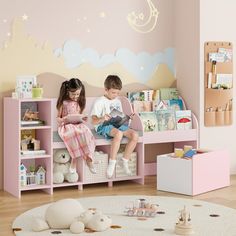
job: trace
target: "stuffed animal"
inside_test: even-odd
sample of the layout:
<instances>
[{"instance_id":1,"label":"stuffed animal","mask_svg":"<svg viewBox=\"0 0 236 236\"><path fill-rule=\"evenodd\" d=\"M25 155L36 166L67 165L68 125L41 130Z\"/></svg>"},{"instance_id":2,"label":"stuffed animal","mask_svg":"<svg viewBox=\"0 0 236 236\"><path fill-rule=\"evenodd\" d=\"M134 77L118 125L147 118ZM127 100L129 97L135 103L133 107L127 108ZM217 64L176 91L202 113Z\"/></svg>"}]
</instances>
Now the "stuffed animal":
<instances>
[{"instance_id":1,"label":"stuffed animal","mask_svg":"<svg viewBox=\"0 0 236 236\"><path fill-rule=\"evenodd\" d=\"M72 172L69 171L70 165L70 156L67 150L65 149L59 149L54 153L53 160L54 160L53 167L53 183L60 184L58 183L63 183L64 181L65 180L69 182L77 182L79 177L77 172L70 173Z\"/></svg>"},{"instance_id":2,"label":"stuffed animal","mask_svg":"<svg viewBox=\"0 0 236 236\"><path fill-rule=\"evenodd\" d=\"M64 199L56 202L52 204L46 209L45 216L45 220L41 218L34 218L32 223L32 227L33 231L37 232L49 229L70 229L71 233L75 234L82 233L85 228L95 231L104 231L110 228L112 222L111 218L95 210L86 210L85 212L79 201L72 199Z\"/></svg>"}]
</instances>

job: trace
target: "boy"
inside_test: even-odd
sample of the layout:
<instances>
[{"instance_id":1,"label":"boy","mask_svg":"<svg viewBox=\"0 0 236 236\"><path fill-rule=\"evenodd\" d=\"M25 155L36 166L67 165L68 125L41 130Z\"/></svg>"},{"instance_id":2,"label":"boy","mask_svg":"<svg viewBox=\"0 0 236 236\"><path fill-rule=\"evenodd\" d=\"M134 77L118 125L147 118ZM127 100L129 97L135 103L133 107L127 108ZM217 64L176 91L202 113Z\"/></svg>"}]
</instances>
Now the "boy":
<instances>
[{"instance_id":1,"label":"boy","mask_svg":"<svg viewBox=\"0 0 236 236\"><path fill-rule=\"evenodd\" d=\"M122 106L121 102L118 98L120 92L122 88L122 83L119 77L115 75L109 75L106 79L104 83L105 92L104 96L101 97L95 101L91 114L92 118L92 122L94 126L97 133L104 136L109 139L112 138L110 153L110 157L108 166L107 171L107 177L111 178L114 172L115 167L116 163L116 156L118 152L123 135L129 139L125 149L124 156L122 159L122 165L127 175L130 175L131 173L128 166L128 161L132 152L136 146L138 139L138 135L136 131L129 129L128 125L124 124L117 128L111 124L103 125L104 121L109 121L111 118L110 113L114 108L122 112Z\"/></svg>"}]
</instances>

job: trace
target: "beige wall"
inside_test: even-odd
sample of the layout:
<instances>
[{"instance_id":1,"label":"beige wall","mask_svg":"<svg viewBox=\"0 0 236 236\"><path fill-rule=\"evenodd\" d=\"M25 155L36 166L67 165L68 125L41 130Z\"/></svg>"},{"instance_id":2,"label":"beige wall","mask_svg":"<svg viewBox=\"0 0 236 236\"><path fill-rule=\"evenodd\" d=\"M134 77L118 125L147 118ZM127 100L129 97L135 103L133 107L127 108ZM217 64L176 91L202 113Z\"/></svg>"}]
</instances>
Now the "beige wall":
<instances>
[{"instance_id":1,"label":"beige wall","mask_svg":"<svg viewBox=\"0 0 236 236\"><path fill-rule=\"evenodd\" d=\"M207 41L229 41L233 43L234 51L234 80L235 78L236 66L236 62L235 58L236 52L236 31L234 27L234 23L236 20L235 12L236 14L236 1L234 0L220 1L222 0L201 0L200 9L200 26L201 30L200 37L200 101L200 127L201 137L200 142L201 146L210 148L215 149L222 148L226 148L230 151L231 155L231 173L234 174L236 173L236 150L235 139L236 135L235 104L235 98L233 103L234 114L233 125L229 126L217 127L205 127L204 124L204 43ZM234 81L234 98L236 93L235 80Z\"/></svg>"},{"instance_id":2,"label":"beige wall","mask_svg":"<svg viewBox=\"0 0 236 236\"><path fill-rule=\"evenodd\" d=\"M236 174L236 154L235 135L236 131L235 114L235 108L234 113L233 125L229 126L215 127L205 127L204 124L204 43L207 41L229 41L233 43L234 47L234 53L235 55L236 36L236 32L233 27L233 23L236 19L235 15L236 7L236 0L230 0L225 1L219 0L200 0L175 0L174 4L175 14L174 28L175 30L175 43L176 59L177 85L189 108L193 110L197 116L199 121L200 147L210 149L218 149L225 148L229 150L231 155L231 174ZM234 58L234 71L235 71L236 63ZM234 85L234 95L236 89ZM234 101L234 108L235 106L235 99Z\"/></svg>"},{"instance_id":3,"label":"beige wall","mask_svg":"<svg viewBox=\"0 0 236 236\"><path fill-rule=\"evenodd\" d=\"M199 89L199 43L200 38L199 13L199 1L193 0L175 0L174 3L174 33L175 31L174 38L176 57L176 70L177 86L186 103L188 108L191 109L196 115L198 119L199 116L199 108L200 104L199 97L200 92Z\"/></svg>"}]
</instances>

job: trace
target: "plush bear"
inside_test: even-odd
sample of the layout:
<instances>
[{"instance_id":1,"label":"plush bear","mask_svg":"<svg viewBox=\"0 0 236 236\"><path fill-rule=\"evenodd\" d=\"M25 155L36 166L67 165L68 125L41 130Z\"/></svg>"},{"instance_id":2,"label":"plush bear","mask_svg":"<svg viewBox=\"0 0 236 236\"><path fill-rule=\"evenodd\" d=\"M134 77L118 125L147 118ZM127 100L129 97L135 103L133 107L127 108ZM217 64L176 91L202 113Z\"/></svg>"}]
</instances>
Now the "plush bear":
<instances>
[{"instance_id":1,"label":"plush bear","mask_svg":"<svg viewBox=\"0 0 236 236\"><path fill-rule=\"evenodd\" d=\"M31 226L33 231L37 232L49 229L70 229L71 233L76 234L82 233L85 228L95 231L104 231L110 228L112 222L111 218L105 215L100 212L93 210L86 210L85 212L79 201L72 199L64 199L56 202L52 204L46 209L45 216L45 220L41 218L34 218Z\"/></svg>"},{"instance_id":2,"label":"plush bear","mask_svg":"<svg viewBox=\"0 0 236 236\"><path fill-rule=\"evenodd\" d=\"M53 164L53 183L60 184L58 183L63 183L64 181L65 180L69 182L77 182L79 177L77 172L70 173L72 172L69 171L70 165L70 156L67 150L65 149L60 149L56 151L53 156L54 163Z\"/></svg>"}]
</instances>

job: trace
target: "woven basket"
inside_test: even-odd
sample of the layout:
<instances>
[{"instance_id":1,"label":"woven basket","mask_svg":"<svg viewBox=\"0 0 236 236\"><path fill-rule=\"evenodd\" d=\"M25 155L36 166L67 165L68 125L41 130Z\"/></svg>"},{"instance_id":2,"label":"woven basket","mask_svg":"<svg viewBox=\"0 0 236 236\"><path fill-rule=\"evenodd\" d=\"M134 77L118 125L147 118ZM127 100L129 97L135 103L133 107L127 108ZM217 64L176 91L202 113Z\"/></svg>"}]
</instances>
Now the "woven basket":
<instances>
[{"instance_id":1,"label":"woven basket","mask_svg":"<svg viewBox=\"0 0 236 236\"><path fill-rule=\"evenodd\" d=\"M136 176L137 174L137 153L135 152L134 151L131 155L131 157L128 162L129 168L131 172L131 175L129 176ZM117 158L116 171L115 169L116 173L116 175L115 173L116 178L121 177L127 176L127 175L123 169L122 165L122 161L121 159L124 155L124 153L118 153Z\"/></svg>"},{"instance_id":2,"label":"woven basket","mask_svg":"<svg viewBox=\"0 0 236 236\"><path fill-rule=\"evenodd\" d=\"M95 152L94 158L93 163L94 161L94 165L97 171L97 173L95 174L91 173L87 165L85 163L84 176L84 182L87 183L94 183L98 182L107 181L106 172L108 164L108 154L106 154L102 152Z\"/></svg>"}]
</instances>

